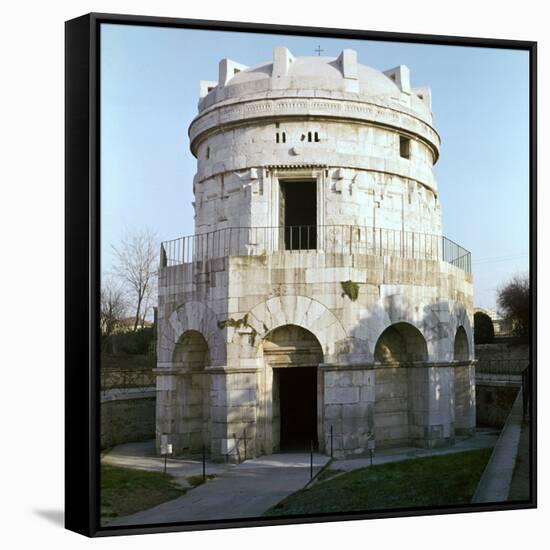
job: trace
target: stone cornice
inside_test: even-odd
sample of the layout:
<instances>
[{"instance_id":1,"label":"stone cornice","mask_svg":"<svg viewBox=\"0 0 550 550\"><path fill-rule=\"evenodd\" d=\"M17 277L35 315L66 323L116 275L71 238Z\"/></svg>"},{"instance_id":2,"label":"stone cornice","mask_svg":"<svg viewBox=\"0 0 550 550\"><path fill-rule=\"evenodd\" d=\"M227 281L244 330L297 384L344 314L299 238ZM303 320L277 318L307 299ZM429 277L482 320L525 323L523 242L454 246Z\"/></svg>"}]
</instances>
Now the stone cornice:
<instances>
[{"instance_id":1,"label":"stone cornice","mask_svg":"<svg viewBox=\"0 0 550 550\"><path fill-rule=\"evenodd\" d=\"M205 367L205 372L212 374L227 374L250 373L257 373L261 371L263 367L238 367L216 366Z\"/></svg>"},{"instance_id":2,"label":"stone cornice","mask_svg":"<svg viewBox=\"0 0 550 550\"><path fill-rule=\"evenodd\" d=\"M431 362L418 361L420 362L370 363L340 364L328 363L321 363L318 365L319 369L325 371L358 370L374 370L392 368L432 368L443 367L452 368L468 366L475 366L478 360L468 360L466 361L457 361L443 362L439 361ZM238 367L216 366L209 366L202 369L194 369L190 370L182 367L164 367L153 369L154 374L162 376L171 376L175 375L180 376L204 373L215 374L259 373L265 366L255 367ZM294 368L286 363L277 363L276 361L272 363L274 368ZM305 366L301 364L298 366Z\"/></svg>"},{"instance_id":3,"label":"stone cornice","mask_svg":"<svg viewBox=\"0 0 550 550\"><path fill-rule=\"evenodd\" d=\"M319 365L320 369L329 371L350 370L373 370L393 368L425 368L450 367L452 368L468 366L474 366L477 364L477 360L468 360L466 361L449 361L445 362L441 361L427 362L428 361L406 362L380 363L376 362L372 363L343 364L323 363Z\"/></svg>"},{"instance_id":4,"label":"stone cornice","mask_svg":"<svg viewBox=\"0 0 550 550\"><path fill-rule=\"evenodd\" d=\"M237 367L215 366L209 366L202 368L189 369L184 367L173 367L167 366L154 369L152 372L158 376L182 376L198 374L210 374L223 373L227 374L244 373L252 373L257 372L262 369L259 367Z\"/></svg>"}]
</instances>

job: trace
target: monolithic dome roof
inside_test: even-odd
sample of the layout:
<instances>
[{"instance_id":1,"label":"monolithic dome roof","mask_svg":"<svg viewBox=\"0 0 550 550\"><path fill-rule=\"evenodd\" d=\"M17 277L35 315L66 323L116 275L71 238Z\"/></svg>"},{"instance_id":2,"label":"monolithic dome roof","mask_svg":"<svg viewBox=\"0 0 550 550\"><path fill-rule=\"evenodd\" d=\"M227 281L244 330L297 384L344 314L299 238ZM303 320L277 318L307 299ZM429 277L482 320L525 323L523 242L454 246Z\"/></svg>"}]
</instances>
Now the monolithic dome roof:
<instances>
[{"instance_id":1,"label":"monolithic dome roof","mask_svg":"<svg viewBox=\"0 0 550 550\"><path fill-rule=\"evenodd\" d=\"M201 82L201 98L199 102L199 113L219 103L252 98L307 97L349 100L387 105L413 114L431 123L431 94L428 88L411 89L408 67L402 65L383 72L357 62L357 53L353 50L345 50L337 57L320 57L316 56L294 57L287 48L282 47L274 49L274 57L272 61L249 67L225 58L220 63L218 82Z\"/></svg>"},{"instance_id":2,"label":"monolithic dome roof","mask_svg":"<svg viewBox=\"0 0 550 550\"><path fill-rule=\"evenodd\" d=\"M344 91L344 80L338 59L334 57L297 57L289 66L286 76L288 80L288 89L305 89L333 91ZM385 74L365 65L357 64L359 87L359 93L367 95L398 95L400 91L397 85ZM270 81L274 63L270 62L252 67L238 73L228 82L227 86L248 86L256 91L260 81L267 89Z\"/></svg>"}]
</instances>

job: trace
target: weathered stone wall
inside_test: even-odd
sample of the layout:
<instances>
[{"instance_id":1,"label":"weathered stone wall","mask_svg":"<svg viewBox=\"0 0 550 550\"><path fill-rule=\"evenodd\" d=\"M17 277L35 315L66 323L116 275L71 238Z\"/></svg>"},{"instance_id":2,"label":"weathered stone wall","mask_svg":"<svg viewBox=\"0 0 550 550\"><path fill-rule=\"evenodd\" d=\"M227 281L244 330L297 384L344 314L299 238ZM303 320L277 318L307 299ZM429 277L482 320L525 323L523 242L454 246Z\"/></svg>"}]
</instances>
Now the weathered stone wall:
<instances>
[{"instance_id":1,"label":"weathered stone wall","mask_svg":"<svg viewBox=\"0 0 550 550\"><path fill-rule=\"evenodd\" d=\"M369 440L374 441L375 423L375 375L373 369L332 369L326 367L321 370L324 375L324 438L325 444L324 449L327 453L330 449L330 428L333 427L333 447L335 456L340 456L356 453L364 453L368 447Z\"/></svg>"},{"instance_id":2,"label":"weathered stone wall","mask_svg":"<svg viewBox=\"0 0 550 550\"><path fill-rule=\"evenodd\" d=\"M215 455L219 453L229 458L237 455L244 456L244 438L247 438L247 450L248 456L256 456L256 440L257 418L259 399L256 372L237 372L223 371L218 373L214 371L212 375L212 389L210 395L213 419L212 420L212 449Z\"/></svg>"},{"instance_id":3,"label":"weathered stone wall","mask_svg":"<svg viewBox=\"0 0 550 550\"><path fill-rule=\"evenodd\" d=\"M152 440L155 436L155 393L150 391L147 395L136 398L130 398L126 397L101 401L100 417L101 433L100 442L102 450L123 443Z\"/></svg>"},{"instance_id":4,"label":"weathered stone wall","mask_svg":"<svg viewBox=\"0 0 550 550\"><path fill-rule=\"evenodd\" d=\"M374 415L374 422L377 448L393 444L397 446L409 444L409 398L408 369L400 367L378 368L376 372Z\"/></svg>"},{"instance_id":5,"label":"weathered stone wall","mask_svg":"<svg viewBox=\"0 0 550 550\"><path fill-rule=\"evenodd\" d=\"M228 316L232 319L243 319L248 313L247 322L259 337L267 332L265 326L270 330L283 322L297 324L313 332L322 344L325 362L373 362L375 344L384 330L393 323L406 322L417 328L426 340L429 361L454 361L454 338L459 325L464 327L469 342L469 359L473 359L471 276L443 262L414 260L385 257L333 255L310 253L277 253L266 257L232 258L229 288ZM228 345L228 367L233 359L240 365L257 366L261 364L246 327L226 328L226 337ZM354 301L344 294L342 283L349 280L358 284L358 298Z\"/></svg>"},{"instance_id":6,"label":"weathered stone wall","mask_svg":"<svg viewBox=\"0 0 550 550\"><path fill-rule=\"evenodd\" d=\"M210 419L211 409L209 401L211 377L201 371L188 372L180 370L175 374L158 376L157 387L157 429L158 445L160 445L160 434L171 434L171 442L178 453L197 453L202 451L203 446L209 445L210 437Z\"/></svg>"},{"instance_id":7,"label":"weathered stone wall","mask_svg":"<svg viewBox=\"0 0 550 550\"><path fill-rule=\"evenodd\" d=\"M476 404L477 424L481 426L488 426L500 428L504 425L522 382L521 372L529 362L529 346L504 343L475 345L478 364L476 383Z\"/></svg>"},{"instance_id":8,"label":"weathered stone wall","mask_svg":"<svg viewBox=\"0 0 550 550\"><path fill-rule=\"evenodd\" d=\"M382 228L433 234L441 234L441 211L432 170L433 156L429 148L420 141L412 140L410 159L401 158L399 150L399 132L382 128L339 122L312 122L306 119L300 122L260 123L210 136L199 148L198 169L194 184L197 234L233 227L276 227L282 224L279 213L279 182L291 178L310 178L317 181L318 189L317 225L351 225L367 228ZM320 137L318 142L302 142L299 138L313 128ZM285 144L275 142L275 136L283 130L288 137ZM287 168L275 167L291 163Z\"/></svg>"},{"instance_id":9,"label":"weathered stone wall","mask_svg":"<svg viewBox=\"0 0 550 550\"><path fill-rule=\"evenodd\" d=\"M512 385L482 384L478 383L476 386L476 397L477 401L476 406L477 420L477 425L481 427L489 427L502 428L504 425L514 402L520 389L520 385Z\"/></svg>"},{"instance_id":10,"label":"weathered stone wall","mask_svg":"<svg viewBox=\"0 0 550 550\"><path fill-rule=\"evenodd\" d=\"M457 435L471 435L475 429L476 423L476 413L477 407L476 403L477 395L477 388L475 380L475 367L471 365L455 367L455 379L454 383L455 391L455 426Z\"/></svg>"},{"instance_id":11,"label":"weathered stone wall","mask_svg":"<svg viewBox=\"0 0 550 550\"><path fill-rule=\"evenodd\" d=\"M519 365L524 365L529 359L529 346L525 344L494 343L490 344L475 344L476 359L481 362L489 361L492 362L496 362L501 361L502 363L514 361Z\"/></svg>"},{"instance_id":12,"label":"weathered stone wall","mask_svg":"<svg viewBox=\"0 0 550 550\"><path fill-rule=\"evenodd\" d=\"M433 447L453 442L455 431L470 433L475 425L475 399L472 360L472 330L471 275L440 261L308 252L283 252L263 256L229 257L221 266L229 268L215 272L215 286L193 283L193 272L182 266L183 274L171 273L172 282L161 294L165 315L161 325L163 367L159 368L158 402L159 414L158 433L171 433L178 453L208 444L214 456L243 456L245 433L248 454L276 451L278 444L278 416L273 374L263 355L263 341L275 328L283 326L300 326L311 332L321 345L324 364L333 365L332 370L322 371L319 398L320 415L319 442L324 447L332 424L336 453L366 452L370 438L378 446L404 445L409 442ZM375 365L375 347L385 329L398 323L415 328L425 345L412 354L413 338L408 336L409 360L427 361L426 366L409 367L405 365L380 368ZM203 382L189 378L173 359L180 336L197 330L204 334L209 350L209 365L205 364ZM344 291L341 283L350 280L357 284L358 295L354 301ZM200 403L210 403L210 419L204 408L198 421ZM458 328L462 326L460 346L454 346ZM191 298L178 307L185 295ZM203 295L205 304L196 299Z\"/></svg>"}]
</instances>

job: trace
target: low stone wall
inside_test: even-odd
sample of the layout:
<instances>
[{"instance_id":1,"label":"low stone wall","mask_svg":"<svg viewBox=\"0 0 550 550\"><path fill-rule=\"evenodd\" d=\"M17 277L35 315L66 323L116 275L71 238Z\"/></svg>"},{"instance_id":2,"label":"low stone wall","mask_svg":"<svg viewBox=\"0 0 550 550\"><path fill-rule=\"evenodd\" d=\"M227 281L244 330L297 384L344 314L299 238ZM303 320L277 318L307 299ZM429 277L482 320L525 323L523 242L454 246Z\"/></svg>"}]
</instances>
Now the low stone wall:
<instances>
[{"instance_id":1,"label":"low stone wall","mask_svg":"<svg viewBox=\"0 0 550 550\"><path fill-rule=\"evenodd\" d=\"M155 435L156 378L153 372L155 365L155 358L143 355L116 354L118 355L101 355L101 373L100 444L102 449L108 448L118 444L154 439Z\"/></svg>"},{"instance_id":2,"label":"low stone wall","mask_svg":"<svg viewBox=\"0 0 550 550\"><path fill-rule=\"evenodd\" d=\"M155 410L156 396L154 391L142 391L119 393L114 392L103 396L101 401L100 418L101 431L100 444L102 449L108 448L118 444L137 441L145 441L155 438Z\"/></svg>"},{"instance_id":3,"label":"low stone wall","mask_svg":"<svg viewBox=\"0 0 550 550\"><path fill-rule=\"evenodd\" d=\"M522 382L521 372L529 364L529 346L506 343L476 345L475 350L478 363L476 367L476 418L478 426L502 428L505 424Z\"/></svg>"},{"instance_id":4,"label":"low stone wall","mask_svg":"<svg viewBox=\"0 0 550 550\"><path fill-rule=\"evenodd\" d=\"M477 382L476 387L476 422L477 426L501 428L503 427L509 414L517 394L520 384L508 385L498 384L489 380L483 383Z\"/></svg>"},{"instance_id":5,"label":"low stone wall","mask_svg":"<svg viewBox=\"0 0 550 550\"><path fill-rule=\"evenodd\" d=\"M517 344L513 343L500 342L489 344L476 344L475 348L476 358L479 362L483 362L487 360L492 361L501 360L505 361L514 360L520 362L529 360L529 346L524 344Z\"/></svg>"}]
</instances>

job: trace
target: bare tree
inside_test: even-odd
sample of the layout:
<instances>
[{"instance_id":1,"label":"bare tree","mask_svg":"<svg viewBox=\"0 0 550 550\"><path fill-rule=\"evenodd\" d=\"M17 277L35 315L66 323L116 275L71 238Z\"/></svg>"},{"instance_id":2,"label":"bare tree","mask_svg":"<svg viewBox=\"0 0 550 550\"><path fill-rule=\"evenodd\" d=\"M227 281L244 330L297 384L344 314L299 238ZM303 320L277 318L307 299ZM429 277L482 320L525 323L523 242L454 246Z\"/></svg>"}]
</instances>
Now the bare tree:
<instances>
[{"instance_id":1,"label":"bare tree","mask_svg":"<svg viewBox=\"0 0 550 550\"><path fill-rule=\"evenodd\" d=\"M107 342L109 337L113 334L121 321L125 317L127 310L127 305L124 293L124 289L118 284L108 274L103 274L101 283L100 306L100 326L101 334Z\"/></svg>"},{"instance_id":2,"label":"bare tree","mask_svg":"<svg viewBox=\"0 0 550 550\"><path fill-rule=\"evenodd\" d=\"M127 286L135 309L134 320L134 333L144 320L151 304L151 298L155 289L158 254L156 236L153 232L145 228L123 238L119 246L112 246L116 260L114 271Z\"/></svg>"},{"instance_id":3,"label":"bare tree","mask_svg":"<svg viewBox=\"0 0 550 550\"><path fill-rule=\"evenodd\" d=\"M506 284L498 290L497 303L502 316L512 323L513 330L517 336L525 339L529 336L530 306L530 284L528 275L516 275Z\"/></svg>"}]
</instances>

